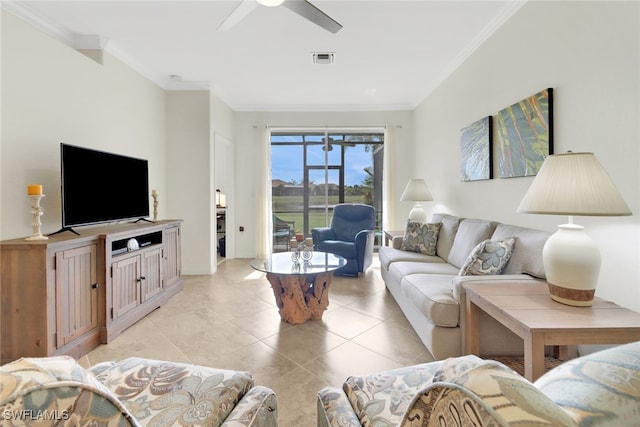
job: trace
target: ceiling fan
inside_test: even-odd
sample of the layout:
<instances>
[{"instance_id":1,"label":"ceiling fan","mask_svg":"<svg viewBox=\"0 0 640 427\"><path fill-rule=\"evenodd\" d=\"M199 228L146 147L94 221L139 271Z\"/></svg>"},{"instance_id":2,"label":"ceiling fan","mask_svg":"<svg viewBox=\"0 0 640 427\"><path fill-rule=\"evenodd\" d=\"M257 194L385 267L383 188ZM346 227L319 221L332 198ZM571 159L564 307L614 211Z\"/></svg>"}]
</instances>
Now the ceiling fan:
<instances>
[{"instance_id":1,"label":"ceiling fan","mask_svg":"<svg viewBox=\"0 0 640 427\"><path fill-rule=\"evenodd\" d=\"M333 149L333 145L338 145L346 147L355 147L356 145L355 143L347 141L344 140L344 136L342 140L331 138L333 137L329 137L327 138L323 138L324 146L323 144L322 150L325 151L332 151Z\"/></svg>"},{"instance_id":2,"label":"ceiling fan","mask_svg":"<svg viewBox=\"0 0 640 427\"><path fill-rule=\"evenodd\" d=\"M218 26L218 31L224 31L229 29L238 23L259 5L271 7L283 6L332 33L337 33L343 26L330 17L308 1L306 0L242 0L227 18Z\"/></svg>"}]
</instances>

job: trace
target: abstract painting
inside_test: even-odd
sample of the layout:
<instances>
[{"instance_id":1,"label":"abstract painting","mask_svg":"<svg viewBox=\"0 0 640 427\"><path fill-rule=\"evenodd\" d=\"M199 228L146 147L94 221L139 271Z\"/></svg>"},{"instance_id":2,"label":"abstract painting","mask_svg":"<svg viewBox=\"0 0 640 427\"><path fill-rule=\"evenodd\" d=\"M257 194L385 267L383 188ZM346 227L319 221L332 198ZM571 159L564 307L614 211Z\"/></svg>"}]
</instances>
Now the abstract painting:
<instances>
[{"instance_id":1,"label":"abstract painting","mask_svg":"<svg viewBox=\"0 0 640 427\"><path fill-rule=\"evenodd\" d=\"M552 89L548 88L517 103L500 111L496 116L496 139L498 153L499 173L500 178L535 176L548 155L553 154L553 110Z\"/></svg>"},{"instance_id":2,"label":"abstract painting","mask_svg":"<svg viewBox=\"0 0 640 427\"><path fill-rule=\"evenodd\" d=\"M461 177L462 181L490 180L493 176L492 169L492 126L491 115L475 122L469 126L462 129L460 138L461 160Z\"/></svg>"}]
</instances>

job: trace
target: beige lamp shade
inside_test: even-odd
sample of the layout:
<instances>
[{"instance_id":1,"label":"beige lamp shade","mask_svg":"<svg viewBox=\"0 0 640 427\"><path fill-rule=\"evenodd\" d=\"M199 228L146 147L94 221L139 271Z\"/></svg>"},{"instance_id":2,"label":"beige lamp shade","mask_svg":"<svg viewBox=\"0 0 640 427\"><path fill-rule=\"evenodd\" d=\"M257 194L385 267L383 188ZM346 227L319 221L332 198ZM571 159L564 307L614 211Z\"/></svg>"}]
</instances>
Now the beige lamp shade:
<instances>
[{"instance_id":1,"label":"beige lamp shade","mask_svg":"<svg viewBox=\"0 0 640 427\"><path fill-rule=\"evenodd\" d=\"M593 153L578 153L568 152L563 154L551 155L546 159L518 208L517 211L521 213L590 216L619 216L632 215L629 208L607 173Z\"/></svg>"},{"instance_id":2,"label":"beige lamp shade","mask_svg":"<svg viewBox=\"0 0 640 427\"><path fill-rule=\"evenodd\" d=\"M427 220L427 216L420 203L420 201L431 201L433 198L424 180L422 179L411 179L407 184L401 196L401 201L411 201L416 202L409 214L409 218L414 221L425 223Z\"/></svg>"},{"instance_id":3,"label":"beige lamp shade","mask_svg":"<svg viewBox=\"0 0 640 427\"><path fill-rule=\"evenodd\" d=\"M265 6L271 7L275 7L280 5L285 1L283 0L257 0L258 3Z\"/></svg>"},{"instance_id":4,"label":"beige lamp shade","mask_svg":"<svg viewBox=\"0 0 640 427\"><path fill-rule=\"evenodd\" d=\"M558 225L558 230L548 238L543 249L543 263L551 298L561 303L574 306L588 306L592 305L601 265L600 251L596 243L584 231L584 227L573 223L573 216L618 216L631 215L631 211L612 181L593 153L568 153L552 155L546 159L516 211L523 213L569 215L569 224Z\"/></svg>"},{"instance_id":5,"label":"beige lamp shade","mask_svg":"<svg viewBox=\"0 0 640 427\"><path fill-rule=\"evenodd\" d=\"M433 198L424 180L422 179L411 179L407 184L403 192L400 201L432 201Z\"/></svg>"}]
</instances>

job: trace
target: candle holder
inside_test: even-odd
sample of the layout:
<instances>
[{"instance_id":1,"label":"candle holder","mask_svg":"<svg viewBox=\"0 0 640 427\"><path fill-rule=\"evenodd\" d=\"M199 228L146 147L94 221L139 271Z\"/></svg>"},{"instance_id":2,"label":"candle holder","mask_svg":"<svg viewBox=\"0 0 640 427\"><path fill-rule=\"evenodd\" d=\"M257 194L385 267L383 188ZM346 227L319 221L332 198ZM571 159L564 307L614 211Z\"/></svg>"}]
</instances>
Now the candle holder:
<instances>
[{"instance_id":1,"label":"candle holder","mask_svg":"<svg viewBox=\"0 0 640 427\"><path fill-rule=\"evenodd\" d=\"M158 216L158 204L159 206L158 200L158 196L157 192L153 192L152 194L153 202L153 220L157 220Z\"/></svg>"},{"instance_id":2,"label":"candle holder","mask_svg":"<svg viewBox=\"0 0 640 427\"><path fill-rule=\"evenodd\" d=\"M31 199L32 229L32 235L24 240L46 240L49 238L42 235L41 228L41 220L40 218L43 214L43 209L40 205L40 200L46 195L41 194L39 195L31 195L27 196Z\"/></svg>"}]
</instances>

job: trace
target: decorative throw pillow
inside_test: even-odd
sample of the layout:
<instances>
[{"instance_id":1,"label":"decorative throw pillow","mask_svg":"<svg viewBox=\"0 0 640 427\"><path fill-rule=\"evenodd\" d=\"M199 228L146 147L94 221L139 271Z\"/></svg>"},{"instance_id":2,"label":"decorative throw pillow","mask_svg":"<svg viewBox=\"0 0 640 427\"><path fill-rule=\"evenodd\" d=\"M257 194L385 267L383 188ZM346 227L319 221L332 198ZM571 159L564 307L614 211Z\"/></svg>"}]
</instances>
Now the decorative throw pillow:
<instances>
[{"instance_id":1,"label":"decorative throw pillow","mask_svg":"<svg viewBox=\"0 0 640 427\"><path fill-rule=\"evenodd\" d=\"M492 275L501 274L508 262L513 252L515 241L515 237L507 237L499 241L485 240L477 245L471 252L461 269L459 275L463 276L472 275Z\"/></svg>"},{"instance_id":2,"label":"decorative throw pillow","mask_svg":"<svg viewBox=\"0 0 640 427\"><path fill-rule=\"evenodd\" d=\"M436 254L436 246L439 232L441 227L441 223L422 223L408 219L406 228L401 247L402 250L417 252L428 255L435 256Z\"/></svg>"}]
</instances>

